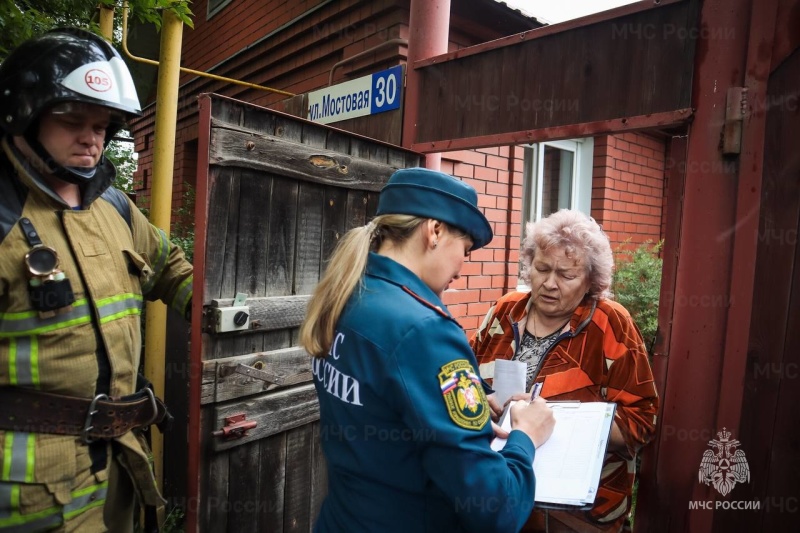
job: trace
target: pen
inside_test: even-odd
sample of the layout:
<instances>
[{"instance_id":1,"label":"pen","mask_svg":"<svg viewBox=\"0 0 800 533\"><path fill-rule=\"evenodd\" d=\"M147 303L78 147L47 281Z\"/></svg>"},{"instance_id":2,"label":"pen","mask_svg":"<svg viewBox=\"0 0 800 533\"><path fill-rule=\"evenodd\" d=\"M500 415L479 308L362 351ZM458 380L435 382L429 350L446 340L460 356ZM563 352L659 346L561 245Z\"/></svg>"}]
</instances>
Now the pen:
<instances>
[{"instance_id":1,"label":"pen","mask_svg":"<svg viewBox=\"0 0 800 533\"><path fill-rule=\"evenodd\" d=\"M536 382L538 383L534 383L533 388L532 386L531 401L532 401L538 397L539 397L541 390L543 386L543 382Z\"/></svg>"}]
</instances>

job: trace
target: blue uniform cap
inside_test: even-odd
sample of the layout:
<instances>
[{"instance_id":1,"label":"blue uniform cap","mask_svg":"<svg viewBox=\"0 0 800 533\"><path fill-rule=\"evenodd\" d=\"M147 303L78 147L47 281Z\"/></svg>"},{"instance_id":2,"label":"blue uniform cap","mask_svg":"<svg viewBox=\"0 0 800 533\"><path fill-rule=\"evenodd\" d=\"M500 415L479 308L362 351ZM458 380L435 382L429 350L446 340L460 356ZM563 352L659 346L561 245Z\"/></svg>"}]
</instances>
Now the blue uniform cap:
<instances>
[{"instance_id":1,"label":"blue uniform cap","mask_svg":"<svg viewBox=\"0 0 800 533\"><path fill-rule=\"evenodd\" d=\"M474 243L471 250L479 249L489 243L493 237L491 226L477 206L477 194L474 188L445 173L423 168L400 169L394 173L380 193L377 211L377 215L390 214L404 214L439 220L463 231L471 237Z\"/></svg>"}]
</instances>

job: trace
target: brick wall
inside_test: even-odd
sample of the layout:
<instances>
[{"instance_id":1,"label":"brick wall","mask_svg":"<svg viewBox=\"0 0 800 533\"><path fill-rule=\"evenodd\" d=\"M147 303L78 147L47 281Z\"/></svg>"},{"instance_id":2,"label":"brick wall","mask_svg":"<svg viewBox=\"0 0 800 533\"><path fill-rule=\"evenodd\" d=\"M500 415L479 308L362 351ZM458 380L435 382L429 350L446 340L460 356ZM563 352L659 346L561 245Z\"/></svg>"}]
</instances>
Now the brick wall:
<instances>
[{"instance_id":1,"label":"brick wall","mask_svg":"<svg viewBox=\"0 0 800 533\"><path fill-rule=\"evenodd\" d=\"M496 147L471 151L467 150L442 154L442 170L475 187L479 195L479 205L492 225L495 237L487 247L472 253L462 270L462 277L453 283L443 299L470 337L494 301L517 286L522 225L523 153L522 147ZM631 248L648 240L655 242L663 237L662 207L664 203L665 140L641 132L595 137L593 179L592 216L602 224L610 239L613 248Z\"/></svg>"},{"instance_id":2,"label":"brick wall","mask_svg":"<svg viewBox=\"0 0 800 533\"><path fill-rule=\"evenodd\" d=\"M662 238L662 211L665 193L664 181L666 141L643 133L625 133L595 137L592 200L591 211L594 218L602 225L614 248L631 249L649 240L655 243Z\"/></svg>"},{"instance_id":3,"label":"brick wall","mask_svg":"<svg viewBox=\"0 0 800 533\"><path fill-rule=\"evenodd\" d=\"M492 303L504 294L516 287L519 270L518 266L521 229L522 195L522 148L512 146L450 152L442 155L441 170L455 176L474 187L478 193L478 204L493 227L494 237L489 245L471 253L462 270L461 278L453 282L442 299L470 336L479 325Z\"/></svg>"}]
</instances>

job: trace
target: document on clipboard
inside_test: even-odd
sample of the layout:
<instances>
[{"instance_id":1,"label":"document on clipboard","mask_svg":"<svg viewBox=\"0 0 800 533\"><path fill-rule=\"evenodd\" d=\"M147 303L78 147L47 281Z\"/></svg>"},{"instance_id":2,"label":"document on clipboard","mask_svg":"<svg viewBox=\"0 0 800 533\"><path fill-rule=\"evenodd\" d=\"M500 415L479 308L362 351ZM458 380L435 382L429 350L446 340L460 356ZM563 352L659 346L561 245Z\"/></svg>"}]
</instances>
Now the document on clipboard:
<instances>
[{"instance_id":1,"label":"document on clipboard","mask_svg":"<svg viewBox=\"0 0 800 533\"><path fill-rule=\"evenodd\" d=\"M553 411L556 422L552 436L536 450L533 467L536 478L535 500L539 507L576 508L587 509L593 506L601 475L603 462L611 431L616 405L608 402L568 402L547 402ZM512 430L508 406L500 422L501 427L508 431ZM492 449L498 451L504 447L506 440L497 438L492 441Z\"/></svg>"}]
</instances>

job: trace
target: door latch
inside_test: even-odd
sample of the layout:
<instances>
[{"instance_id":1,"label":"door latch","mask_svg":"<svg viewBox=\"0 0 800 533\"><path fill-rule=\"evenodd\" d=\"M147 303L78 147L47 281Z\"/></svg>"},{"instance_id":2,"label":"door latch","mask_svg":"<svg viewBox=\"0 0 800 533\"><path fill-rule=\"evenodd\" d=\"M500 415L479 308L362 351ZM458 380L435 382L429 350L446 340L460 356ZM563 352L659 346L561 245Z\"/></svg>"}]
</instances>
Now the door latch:
<instances>
[{"instance_id":1,"label":"door latch","mask_svg":"<svg viewBox=\"0 0 800 533\"><path fill-rule=\"evenodd\" d=\"M257 420L246 420L246 413L239 413L225 418L225 425L220 429L212 432L212 437L223 438L229 440L239 439L247 435L248 431L257 427Z\"/></svg>"}]
</instances>

